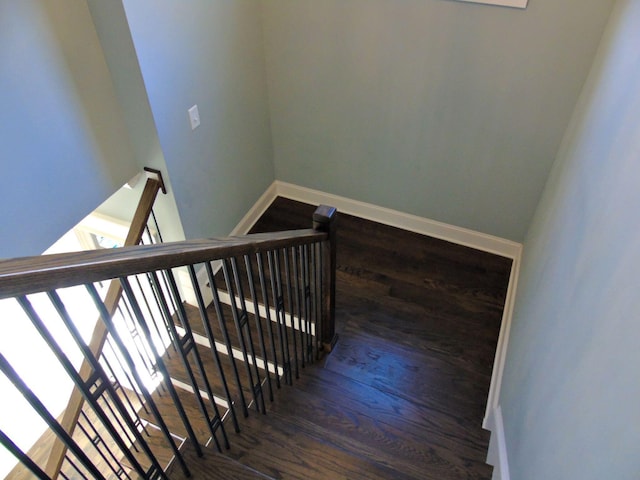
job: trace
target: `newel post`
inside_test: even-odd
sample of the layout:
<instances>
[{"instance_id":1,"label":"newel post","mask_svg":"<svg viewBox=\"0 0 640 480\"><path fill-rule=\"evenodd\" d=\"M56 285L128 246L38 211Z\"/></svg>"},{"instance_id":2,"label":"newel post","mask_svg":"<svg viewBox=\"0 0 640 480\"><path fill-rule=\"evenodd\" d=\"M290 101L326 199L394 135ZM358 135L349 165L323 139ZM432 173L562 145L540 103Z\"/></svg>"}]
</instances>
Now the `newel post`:
<instances>
[{"instance_id":1,"label":"newel post","mask_svg":"<svg viewBox=\"0 0 640 480\"><path fill-rule=\"evenodd\" d=\"M330 352L333 348L337 340L337 335L335 331L335 303L336 281L336 256L337 212L336 208L323 205L319 205L313 215L313 226L314 230L328 233L329 237L327 241L322 243L322 279L321 340L323 347L326 352Z\"/></svg>"}]
</instances>

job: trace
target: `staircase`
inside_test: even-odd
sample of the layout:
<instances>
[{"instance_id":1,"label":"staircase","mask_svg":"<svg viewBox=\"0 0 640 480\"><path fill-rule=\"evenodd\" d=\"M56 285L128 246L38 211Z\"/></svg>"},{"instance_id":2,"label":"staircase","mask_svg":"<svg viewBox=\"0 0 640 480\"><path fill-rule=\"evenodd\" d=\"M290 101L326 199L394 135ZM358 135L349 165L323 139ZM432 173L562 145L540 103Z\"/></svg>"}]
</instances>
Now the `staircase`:
<instances>
[{"instance_id":1,"label":"staircase","mask_svg":"<svg viewBox=\"0 0 640 480\"><path fill-rule=\"evenodd\" d=\"M300 248L286 265L284 258L264 254L266 292L279 274L291 291L276 293L265 303L259 281L250 278L259 268L255 262L248 267L241 261L225 261L219 271L203 276L192 273L195 283L218 286L219 299L196 295L195 306L184 302L174 306L167 335L179 339L161 355L162 380L150 396L181 456L174 455L144 398L123 386L120 391L137 412L143 438L166 473L156 471L141 447L135 453L147 478L244 479L489 479L492 468L484 463L489 435L481 427L510 267L509 260L341 214L335 274L336 304L305 301L304 277L312 285L327 287L332 275L305 272L305 257L320 256L319 250ZM279 197L253 228L252 233L306 228L315 208L311 206ZM105 472L105 478L141 478L127 458L120 458L121 472ZM339 342L331 327L314 320L335 307ZM84 478L77 470L66 478ZM173 397L178 397L182 414Z\"/></svg>"},{"instance_id":2,"label":"staircase","mask_svg":"<svg viewBox=\"0 0 640 480\"><path fill-rule=\"evenodd\" d=\"M339 340L333 351L319 362L306 366L292 385L276 390L274 403L267 402L267 415L252 412L240 421L240 434L234 435L229 449L221 454L210 448L200 460L191 450L186 456L194 459L193 478L212 479L491 479L492 468L485 463L489 435L481 427L510 267L508 260L342 214L339 223L336 296ZM279 197L252 230L256 232L301 228L314 207ZM173 468L171 478L188 478Z\"/></svg>"}]
</instances>

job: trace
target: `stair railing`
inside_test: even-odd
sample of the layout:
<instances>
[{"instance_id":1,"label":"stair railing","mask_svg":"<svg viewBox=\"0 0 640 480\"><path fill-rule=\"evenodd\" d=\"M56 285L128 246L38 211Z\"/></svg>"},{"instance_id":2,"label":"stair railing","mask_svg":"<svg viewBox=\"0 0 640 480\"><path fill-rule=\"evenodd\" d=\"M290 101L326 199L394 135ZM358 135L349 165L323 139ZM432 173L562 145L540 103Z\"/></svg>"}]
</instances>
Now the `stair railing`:
<instances>
[{"instance_id":1,"label":"stair railing","mask_svg":"<svg viewBox=\"0 0 640 480\"><path fill-rule=\"evenodd\" d=\"M121 478L166 478L167 462L155 447L159 442L186 474L190 473L179 447L188 440L202 456L201 446L212 440L220 451L230 445L223 420L230 417L235 431L239 430L236 407L246 416L251 408L265 414L265 390L272 402L274 387L291 382L301 369L335 344L335 208L319 207L313 216L314 229L149 245L0 261L0 299L14 299L73 383L80 407L67 408L59 421L0 351L0 371L47 425L57 444L62 444L66 470L60 470L61 460L39 461L0 429L0 443L37 478ZM74 347L62 347L58 336L34 305L44 297L54 311L55 322L65 326L67 336L73 339ZM64 300L65 289L81 287L95 310L77 313ZM98 311L98 325L90 340L83 337L80 326ZM120 293L101 295L96 286L112 279ZM186 305L185 287L194 290L195 306ZM67 417L75 417L76 431L63 423ZM151 440L152 430L161 432L162 441ZM190 286L178 280L181 276L189 279ZM22 321L8 317L5 322ZM111 354L100 354L103 347Z\"/></svg>"},{"instance_id":2,"label":"stair railing","mask_svg":"<svg viewBox=\"0 0 640 480\"><path fill-rule=\"evenodd\" d=\"M147 168L145 170L153 175L147 178L145 186L130 225L125 241L123 246L131 246L138 245L142 240L146 230L158 192L161 191L166 194L166 190L160 171ZM76 387L72 391L61 421L61 427L71 436L78 424L78 420L81 414L84 400L81 390ZM44 471L54 479L58 476L68 448L58 436L52 447ZM97 358L101 357L108 333L103 322L97 320L88 346L93 355ZM110 282L104 301L105 308L110 315L114 314L120 303L122 295L122 286L117 282ZM82 363L79 373L81 379L86 381L91 374L92 366L86 358Z\"/></svg>"}]
</instances>

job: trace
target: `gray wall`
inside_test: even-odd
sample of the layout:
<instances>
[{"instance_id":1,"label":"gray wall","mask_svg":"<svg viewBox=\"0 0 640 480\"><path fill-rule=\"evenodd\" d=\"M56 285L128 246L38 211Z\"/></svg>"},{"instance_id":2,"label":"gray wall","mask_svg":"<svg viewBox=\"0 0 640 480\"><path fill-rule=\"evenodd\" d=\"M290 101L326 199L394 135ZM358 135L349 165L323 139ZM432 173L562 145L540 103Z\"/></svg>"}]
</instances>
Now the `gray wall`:
<instances>
[{"instance_id":1,"label":"gray wall","mask_svg":"<svg viewBox=\"0 0 640 480\"><path fill-rule=\"evenodd\" d=\"M0 258L40 254L63 234L136 173L134 156L105 59L86 3L72 0L0 0L0 154Z\"/></svg>"},{"instance_id":2,"label":"gray wall","mask_svg":"<svg viewBox=\"0 0 640 480\"><path fill-rule=\"evenodd\" d=\"M188 5L170 0L155 1L152 6L145 0L123 0L125 10L161 146L174 190L176 201L186 237L191 238L228 234L274 179L271 139L259 3L252 0L191 0ZM194 104L198 104L202 125L192 132L186 110Z\"/></svg>"},{"instance_id":3,"label":"gray wall","mask_svg":"<svg viewBox=\"0 0 640 480\"><path fill-rule=\"evenodd\" d=\"M122 1L118 0L86 0L112 77L116 93L123 112L125 124L130 136L135 155L136 162L140 171L145 167L154 168L162 172L167 193L158 195L154 204L154 212L159 223L164 241L173 241L184 240L184 233L173 193L173 189L152 114ZM97 212L127 221L132 218L144 187L144 181L140 181L133 190L121 189L98 207Z\"/></svg>"},{"instance_id":4,"label":"gray wall","mask_svg":"<svg viewBox=\"0 0 640 480\"><path fill-rule=\"evenodd\" d=\"M442 0L263 0L268 81L277 179L283 180L519 241L523 239L613 4L613 0L531 0L527 11Z\"/></svg>"},{"instance_id":5,"label":"gray wall","mask_svg":"<svg viewBox=\"0 0 640 480\"><path fill-rule=\"evenodd\" d=\"M500 401L502 410L512 479L581 479L637 479L640 472L640 378L638 372L640 364L640 222L638 215L640 191L640 0L620 0L617 4L589 78L575 112L525 243L525 252Z\"/></svg>"}]
</instances>

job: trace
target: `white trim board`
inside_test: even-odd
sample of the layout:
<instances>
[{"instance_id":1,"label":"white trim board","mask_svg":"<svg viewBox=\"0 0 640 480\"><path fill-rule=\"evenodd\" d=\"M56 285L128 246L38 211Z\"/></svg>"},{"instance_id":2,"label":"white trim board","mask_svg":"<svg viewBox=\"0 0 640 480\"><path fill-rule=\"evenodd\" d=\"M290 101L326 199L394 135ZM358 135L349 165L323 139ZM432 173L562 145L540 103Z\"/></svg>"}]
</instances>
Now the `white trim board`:
<instances>
[{"instance_id":1,"label":"white trim board","mask_svg":"<svg viewBox=\"0 0 640 480\"><path fill-rule=\"evenodd\" d=\"M486 463L494 467L492 480L510 480L510 475L507 451L503 420L500 405L493 410L490 421L492 434L490 440Z\"/></svg>"},{"instance_id":2,"label":"white trim board","mask_svg":"<svg viewBox=\"0 0 640 480\"><path fill-rule=\"evenodd\" d=\"M386 208L336 195L315 190L276 180L274 183L276 194L291 199L313 204L323 204L332 206L345 213L369 220L447 241L479 250L513 259L519 257L522 245L516 242L486 234Z\"/></svg>"},{"instance_id":3,"label":"white trim board","mask_svg":"<svg viewBox=\"0 0 640 480\"><path fill-rule=\"evenodd\" d=\"M529 0L457 0L460 1L470 3L476 3L490 5L495 6L499 6L515 8L526 9Z\"/></svg>"},{"instance_id":4,"label":"white trim board","mask_svg":"<svg viewBox=\"0 0 640 480\"><path fill-rule=\"evenodd\" d=\"M513 260L503 313L494 362L490 387L485 414L483 422L483 428L493 431L490 424L490 419L493 411L499 407L499 399L508 346L508 342L514 309L520 269L521 257L521 253Z\"/></svg>"}]
</instances>

